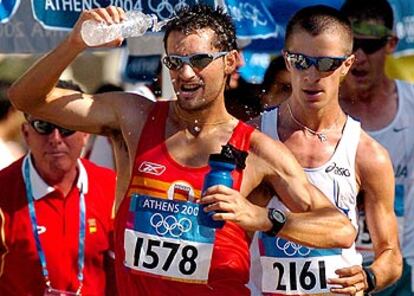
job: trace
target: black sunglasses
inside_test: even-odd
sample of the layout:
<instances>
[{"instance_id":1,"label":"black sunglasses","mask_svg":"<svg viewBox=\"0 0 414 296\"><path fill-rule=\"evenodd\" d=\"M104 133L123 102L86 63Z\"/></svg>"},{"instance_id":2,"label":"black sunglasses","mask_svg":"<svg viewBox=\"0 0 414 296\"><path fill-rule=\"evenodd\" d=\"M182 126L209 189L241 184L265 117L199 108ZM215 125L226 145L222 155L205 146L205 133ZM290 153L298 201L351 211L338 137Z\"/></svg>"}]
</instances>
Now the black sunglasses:
<instances>
[{"instance_id":1,"label":"black sunglasses","mask_svg":"<svg viewBox=\"0 0 414 296\"><path fill-rule=\"evenodd\" d=\"M339 68L342 64L347 58L347 56L339 57L313 57L307 56L303 54L297 53L292 53L285 50L284 53L289 63L297 69L300 70L305 70L309 68L313 65L320 72L329 72L334 71Z\"/></svg>"},{"instance_id":2,"label":"black sunglasses","mask_svg":"<svg viewBox=\"0 0 414 296\"><path fill-rule=\"evenodd\" d=\"M37 133L41 135L49 135L54 131L52 130L57 129L62 137L67 137L75 133L76 131L60 127L48 122L40 120L30 120L29 122L30 124Z\"/></svg>"},{"instance_id":3,"label":"black sunglasses","mask_svg":"<svg viewBox=\"0 0 414 296\"><path fill-rule=\"evenodd\" d=\"M223 56L229 52L215 52L213 53L198 53L187 56L169 55L165 56L162 60L164 64L168 69L173 70L179 70L185 63L189 65L194 69L201 70L208 66L214 60Z\"/></svg>"},{"instance_id":4,"label":"black sunglasses","mask_svg":"<svg viewBox=\"0 0 414 296\"><path fill-rule=\"evenodd\" d=\"M383 37L385 38L375 39L355 38L354 37L353 46L353 52L355 52L360 48L364 53L368 54L372 54L379 50L385 46L389 39L389 37Z\"/></svg>"}]
</instances>

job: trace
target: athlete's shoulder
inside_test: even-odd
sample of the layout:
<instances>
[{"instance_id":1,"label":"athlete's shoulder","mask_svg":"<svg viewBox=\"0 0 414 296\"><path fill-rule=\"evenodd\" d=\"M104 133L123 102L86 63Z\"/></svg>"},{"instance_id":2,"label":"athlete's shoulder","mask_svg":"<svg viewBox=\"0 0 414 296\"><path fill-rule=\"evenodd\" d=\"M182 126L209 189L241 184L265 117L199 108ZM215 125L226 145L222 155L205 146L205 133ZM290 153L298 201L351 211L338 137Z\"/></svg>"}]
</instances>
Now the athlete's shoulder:
<instances>
[{"instance_id":1,"label":"athlete's shoulder","mask_svg":"<svg viewBox=\"0 0 414 296\"><path fill-rule=\"evenodd\" d=\"M406 101L410 102L412 107L414 108L414 84L406 81L400 80L395 80L397 87L399 98L405 102Z\"/></svg>"},{"instance_id":2,"label":"athlete's shoulder","mask_svg":"<svg viewBox=\"0 0 414 296\"><path fill-rule=\"evenodd\" d=\"M365 174L374 174L382 170L389 170L392 166L390 157L388 152L382 145L369 135L365 131L361 130L360 140L358 145L356 158L357 170L364 175Z\"/></svg>"}]
</instances>

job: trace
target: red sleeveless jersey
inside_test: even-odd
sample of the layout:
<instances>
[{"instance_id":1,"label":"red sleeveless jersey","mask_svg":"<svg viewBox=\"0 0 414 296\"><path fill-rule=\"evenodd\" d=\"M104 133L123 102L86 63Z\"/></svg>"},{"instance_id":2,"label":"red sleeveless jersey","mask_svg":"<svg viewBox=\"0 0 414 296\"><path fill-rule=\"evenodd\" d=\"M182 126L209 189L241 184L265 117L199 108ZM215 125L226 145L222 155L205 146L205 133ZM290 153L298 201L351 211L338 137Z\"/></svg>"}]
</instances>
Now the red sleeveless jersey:
<instances>
[{"instance_id":1,"label":"red sleeveless jersey","mask_svg":"<svg viewBox=\"0 0 414 296\"><path fill-rule=\"evenodd\" d=\"M204 178L209 170L209 166L194 168L182 166L172 159L168 152L165 142L165 126L170 104L158 102L149 116L142 132L135 159L134 166L129 187L117 214L115 226L116 236L116 257L117 285L120 295L250 295L246 285L249 275L249 239L244 230L234 223L226 222L223 228L217 230L198 225L197 220L199 205L193 201L200 198ZM240 150L247 151L250 145L250 136L254 129L240 121L232 134L229 143ZM242 180L242 170L234 170L233 175L233 187L238 190Z\"/></svg>"}]
</instances>

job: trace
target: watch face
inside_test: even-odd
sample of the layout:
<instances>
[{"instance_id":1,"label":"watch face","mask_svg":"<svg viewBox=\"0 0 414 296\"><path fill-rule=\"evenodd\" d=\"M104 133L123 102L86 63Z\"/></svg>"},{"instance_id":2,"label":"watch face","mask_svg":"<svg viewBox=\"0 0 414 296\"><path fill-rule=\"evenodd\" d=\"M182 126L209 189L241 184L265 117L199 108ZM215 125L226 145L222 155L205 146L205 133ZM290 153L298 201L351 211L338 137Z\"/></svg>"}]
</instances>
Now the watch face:
<instances>
[{"instance_id":1,"label":"watch face","mask_svg":"<svg viewBox=\"0 0 414 296\"><path fill-rule=\"evenodd\" d=\"M286 218L285 218L284 214L279 211L274 209L272 212L272 216L274 220L280 223L284 223Z\"/></svg>"}]
</instances>

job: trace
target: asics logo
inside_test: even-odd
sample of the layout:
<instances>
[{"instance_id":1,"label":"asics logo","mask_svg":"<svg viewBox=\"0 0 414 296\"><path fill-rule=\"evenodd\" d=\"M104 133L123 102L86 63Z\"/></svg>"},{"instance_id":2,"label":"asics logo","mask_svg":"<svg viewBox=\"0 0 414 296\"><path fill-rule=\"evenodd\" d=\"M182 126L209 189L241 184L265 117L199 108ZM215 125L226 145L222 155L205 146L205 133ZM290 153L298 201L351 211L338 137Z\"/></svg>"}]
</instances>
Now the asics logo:
<instances>
[{"instance_id":1,"label":"asics logo","mask_svg":"<svg viewBox=\"0 0 414 296\"><path fill-rule=\"evenodd\" d=\"M147 173L149 174L158 175L156 176L163 174L166 169L167 168L163 165L157 164L158 163L154 163L147 161L143 161L145 162L142 162L138 169L139 172Z\"/></svg>"},{"instance_id":2,"label":"asics logo","mask_svg":"<svg viewBox=\"0 0 414 296\"><path fill-rule=\"evenodd\" d=\"M185 233L191 230L192 226L192 223L190 219L184 217L178 220L175 216L169 215L165 217L159 213L156 213L151 216L150 220L150 224L155 230L158 235L163 236L168 233L173 237L177 238L182 236Z\"/></svg>"},{"instance_id":3,"label":"asics logo","mask_svg":"<svg viewBox=\"0 0 414 296\"><path fill-rule=\"evenodd\" d=\"M333 172L335 174L341 176L350 177L350 172L348 168L342 168L337 166L335 162L334 162L326 168L325 171L327 173Z\"/></svg>"},{"instance_id":4,"label":"asics logo","mask_svg":"<svg viewBox=\"0 0 414 296\"><path fill-rule=\"evenodd\" d=\"M285 255L289 256L293 256L297 254L301 256L306 256L310 253L312 249L283 239L277 237L276 242L276 246L279 250L283 251Z\"/></svg>"}]
</instances>

